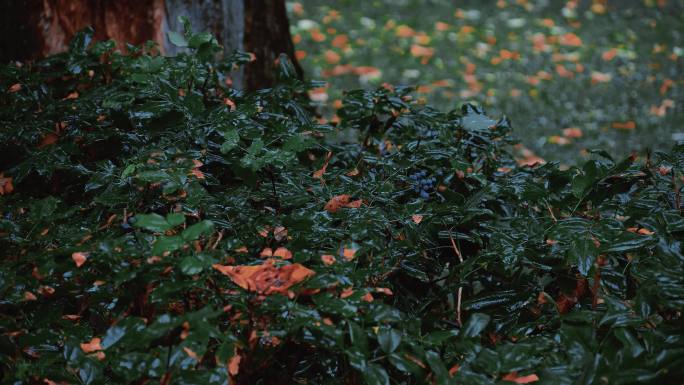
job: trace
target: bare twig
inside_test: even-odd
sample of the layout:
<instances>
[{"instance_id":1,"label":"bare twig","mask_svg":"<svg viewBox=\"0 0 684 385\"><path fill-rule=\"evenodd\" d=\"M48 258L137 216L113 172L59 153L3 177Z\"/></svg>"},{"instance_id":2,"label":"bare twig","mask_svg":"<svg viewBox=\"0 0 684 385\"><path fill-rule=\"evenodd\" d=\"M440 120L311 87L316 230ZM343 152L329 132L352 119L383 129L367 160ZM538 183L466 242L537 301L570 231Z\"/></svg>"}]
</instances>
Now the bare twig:
<instances>
[{"instance_id":1,"label":"bare twig","mask_svg":"<svg viewBox=\"0 0 684 385\"><path fill-rule=\"evenodd\" d=\"M456 254L459 259L460 263L463 263L463 258L461 254L461 253L457 247L455 242L451 234L452 229L450 229L449 232L449 238L451 242L453 250L454 250Z\"/></svg>"},{"instance_id":2,"label":"bare twig","mask_svg":"<svg viewBox=\"0 0 684 385\"><path fill-rule=\"evenodd\" d=\"M457 294L457 306L456 321L459 327L462 325L461 318L462 291L463 287L460 285ZM453 228L449 230L449 238L453 249L459 259L460 263L463 264L463 259L462 255L455 242L451 234Z\"/></svg>"},{"instance_id":3,"label":"bare twig","mask_svg":"<svg viewBox=\"0 0 684 385\"><path fill-rule=\"evenodd\" d=\"M554 214L551 207L548 202L547 200L544 200L546 204L546 206L555 224L556 222L557 224L557 219Z\"/></svg>"},{"instance_id":4,"label":"bare twig","mask_svg":"<svg viewBox=\"0 0 684 385\"><path fill-rule=\"evenodd\" d=\"M462 295L462 291L463 287L459 286L457 294L457 320L456 320L459 327L463 326L462 325L461 318L461 311Z\"/></svg>"},{"instance_id":5,"label":"bare twig","mask_svg":"<svg viewBox=\"0 0 684 385\"><path fill-rule=\"evenodd\" d=\"M219 230L218 236L216 240L213 244L211 248L213 250L215 250L217 247L219 242L222 240L224 232L222 229L220 232Z\"/></svg>"}]
</instances>

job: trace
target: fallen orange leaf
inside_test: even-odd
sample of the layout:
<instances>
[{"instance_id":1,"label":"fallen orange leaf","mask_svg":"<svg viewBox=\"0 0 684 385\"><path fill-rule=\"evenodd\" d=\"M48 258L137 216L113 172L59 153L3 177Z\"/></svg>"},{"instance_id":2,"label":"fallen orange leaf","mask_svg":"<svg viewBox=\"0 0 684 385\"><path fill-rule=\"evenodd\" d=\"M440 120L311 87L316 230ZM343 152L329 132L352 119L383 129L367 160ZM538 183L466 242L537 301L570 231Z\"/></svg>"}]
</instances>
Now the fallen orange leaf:
<instances>
[{"instance_id":1,"label":"fallen orange leaf","mask_svg":"<svg viewBox=\"0 0 684 385\"><path fill-rule=\"evenodd\" d=\"M42 148L53 144L57 142L58 138L58 135L54 133L50 133L46 134L38 145L38 148Z\"/></svg>"},{"instance_id":2,"label":"fallen orange leaf","mask_svg":"<svg viewBox=\"0 0 684 385\"><path fill-rule=\"evenodd\" d=\"M668 166L660 166L658 170L659 174L663 176L669 174L672 169L672 167Z\"/></svg>"},{"instance_id":3,"label":"fallen orange leaf","mask_svg":"<svg viewBox=\"0 0 684 385\"><path fill-rule=\"evenodd\" d=\"M674 81L670 79L664 79L663 83L660 88L659 91L661 95L662 95L666 94L669 89L674 83Z\"/></svg>"},{"instance_id":4,"label":"fallen orange leaf","mask_svg":"<svg viewBox=\"0 0 684 385\"><path fill-rule=\"evenodd\" d=\"M324 208L329 212L334 213L341 208L345 207L348 208L357 208L361 206L362 200L351 201L351 196L347 194L343 194L335 196L329 200L326 204Z\"/></svg>"},{"instance_id":5,"label":"fallen orange leaf","mask_svg":"<svg viewBox=\"0 0 684 385\"><path fill-rule=\"evenodd\" d=\"M618 52L616 48L613 48L609 50L604 52L602 55L602 59L605 61L609 61L613 59L617 54Z\"/></svg>"},{"instance_id":6,"label":"fallen orange leaf","mask_svg":"<svg viewBox=\"0 0 684 385\"><path fill-rule=\"evenodd\" d=\"M538 381L540 380L536 374L532 374L525 376L518 377L516 372L511 372L503 377L502 380L505 381L510 381L519 384L525 384Z\"/></svg>"},{"instance_id":7,"label":"fallen orange leaf","mask_svg":"<svg viewBox=\"0 0 684 385\"><path fill-rule=\"evenodd\" d=\"M354 257L357 250L352 248L344 248L342 254L344 258L348 261L351 261Z\"/></svg>"},{"instance_id":8,"label":"fallen orange leaf","mask_svg":"<svg viewBox=\"0 0 684 385\"><path fill-rule=\"evenodd\" d=\"M224 105L228 106L230 111L234 111L236 109L236 105L235 102L228 98L224 98L223 103L224 101Z\"/></svg>"},{"instance_id":9,"label":"fallen orange leaf","mask_svg":"<svg viewBox=\"0 0 684 385\"><path fill-rule=\"evenodd\" d=\"M328 152L322 168L318 170L313 173L313 178L323 180L323 175L326 171L327 167L332 156L332 152Z\"/></svg>"},{"instance_id":10,"label":"fallen orange leaf","mask_svg":"<svg viewBox=\"0 0 684 385\"><path fill-rule=\"evenodd\" d=\"M96 351L103 350L100 344L101 343L101 339L96 337L93 337L89 342L80 344L81 349L86 353L91 353Z\"/></svg>"},{"instance_id":11,"label":"fallen orange leaf","mask_svg":"<svg viewBox=\"0 0 684 385\"><path fill-rule=\"evenodd\" d=\"M452 375L452 377L457 373L460 368L460 366L459 364L455 364L454 366L450 368L448 372L451 377Z\"/></svg>"},{"instance_id":12,"label":"fallen orange leaf","mask_svg":"<svg viewBox=\"0 0 684 385\"><path fill-rule=\"evenodd\" d=\"M337 53L331 50L327 50L324 55L325 59L328 64L334 64L338 63L341 59L340 55Z\"/></svg>"},{"instance_id":13,"label":"fallen orange leaf","mask_svg":"<svg viewBox=\"0 0 684 385\"><path fill-rule=\"evenodd\" d=\"M408 38L413 36L417 33L412 28L406 25L401 25L396 28L395 33L397 37L404 38Z\"/></svg>"},{"instance_id":14,"label":"fallen orange leaf","mask_svg":"<svg viewBox=\"0 0 684 385\"><path fill-rule=\"evenodd\" d=\"M605 73L597 71L592 71L591 76L591 84L594 85L598 83L603 83L610 82L612 79L612 75L609 73Z\"/></svg>"},{"instance_id":15,"label":"fallen orange leaf","mask_svg":"<svg viewBox=\"0 0 684 385\"><path fill-rule=\"evenodd\" d=\"M442 22L436 22L435 25L435 29L442 32L447 31L450 29L450 25L446 23Z\"/></svg>"},{"instance_id":16,"label":"fallen orange leaf","mask_svg":"<svg viewBox=\"0 0 684 385\"><path fill-rule=\"evenodd\" d=\"M573 46L577 47L582 45L582 41L580 37L573 33L567 33L560 36L560 41L559 41L561 45L569 46Z\"/></svg>"},{"instance_id":17,"label":"fallen orange leaf","mask_svg":"<svg viewBox=\"0 0 684 385\"><path fill-rule=\"evenodd\" d=\"M278 247L273 254L274 257L279 257L282 259L291 259L293 255L287 248L283 247Z\"/></svg>"},{"instance_id":18,"label":"fallen orange leaf","mask_svg":"<svg viewBox=\"0 0 684 385\"><path fill-rule=\"evenodd\" d=\"M20 91L22 87L20 83L16 83L12 85L11 85L9 89L8 88L8 92L13 93Z\"/></svg>"},{"instance_id":19,"label":"fallen orange leaf","mask_svg":"<svg viewBox=\"0 0 684 385\"><path fill-rule=\"evenodd\" d=\"M616 129L622 129L631 130L636 128L636 123L633 121L629 121L625 122L614 122L612 123L612 127Z\"/></svg>"},{"instance_id":20,"label":"fallen orange leaf","mask_svg":"<svg viewBox=\"0 0 684 385\"><path fill-rule=\"evenodd\" d=\"M301 282L315 274L315 272L298 263L288 265L276 266L273 260L268 260L259 265L248 265L226 266L215 264L211 266L223 274L229 276L234 283L246 290L253 291L260 294L269 295L275 293L286 294L288 289L292 286Z\"/></svg>"},{"instance_id":21,"label":"fallen orange leaf","mask_svg":"<svg viewBox=\"0 0 684 385\"><path fill-rule=\"evenodd\" d=\"M5 177L3 173L0 173L0 195L3 195L11 193L14 189L12 181L12 177Z\"/></svg>"},{"instance_id":22,"label":"fallen orange leaf","mask_svg":"<svg viewBox=\"0 0 684 385\"><path fill-rule=\"evenodd\" d=\"M236 352L236 354L229 360L228 365L228 371L230 375L235 376L238 374L239 370L239 365L241 360L241 356Z\"/></svg>"},{"instance_id":23,"label":"fallen orange leaf","mask_svg":"<svg viewBox=\"0 0 684 385\"><path fill-rule=\"evenodd\" d=\"M200 360L199 356L194 351L187 347L183 347L184 352L191 358L194 360L199 362Z\"/></svg>"},{"instance_id":24,"label":"fallen orange leaf","mask_svg":"<svg viewBox=\"0 0 684 385\"><path fill-rule=\"evenodd\" d=\"M375 288L375 291L379 293L382 293L389 296L393 295L393 293L391 289L387 288Z\"/></svg>"},{"instance_id":25,"label":"fallen orange leaf","mask_svg":"<svg viewBox=\"0 0 684 385\"><path fill-rule=\"evenodd\" d=\"M352 294L353 296L354 291L350 286L349 288L344 288L340 295L340 298L343 299L350 297Z\"/></svg>"},{"instance_id":26,"label":"fallen orange leaf","mask_svg":"<svg viewBox=\"0 0 684 385\"><path fill-rule=\"evenodd\" d=\"M76 91L74 91L70 93L65 97L64 96L63 100L68 100L77 99L79 97L79 93Z\"/></svg>"},{"instance_id":27,"label":"fallen orange leaf","mask_svg":"<svg viewBox=\"0 0 684 385\"><path fill-rule=\"evenodd\" d=\"M266 226L265 228L259 230L258 233L260 236L265 238L269 235L271 228L270 226Z\"/></svg>"},{"instance_id":28,"label":"fallen orange leaf","mask_svg":"<svg viewBox=\"0 0 684 385\"><path fill-rule=\"evenodd\" d=\"M334 47L342 49L343 48L348 44L349 39L347 35L342 34L337 36L331 41L331 45Z\"/></svg>"},{"instance_id":29,"label":"fallen orange leaf","mask_svg":"<svg viewBox=\"0 0 684 385\"><path fill-rule=\"evenodd\" d=\"M72 253L72 258L76 265L76 267L81 267L86 261L88 257L88 253L84 252L76 252Z\"/></svg>"},{"instance_id":30,"label":"fallen orange leaf","mask_svg":"<svg viewBox=\"0 0 684 385\"><path fill-rule=\"evenodd\" d=\"M182 325L182 330L180 335L180 339L183 340L184 340L188 337L190 330L190 325L188 321L184 321Z\"/></svg>"},{"instance_id":31,"label":"fallen orange leaf","mask_svg":"<svg viewBox=\"0 0 684 385\"><path fill-rule=\"evenodd\" d=\"M566 128L564 129L563 130L563 136L567 137L568 138L579 138L583 136L583 131L579 128Z\"/></svg>"},{"instance_id":32,"label":"fallen orange leaf","mask_svg":"<svg viewBox=\"0 0 684 385\"><path fill-rule=\"evenodd\" d=\"M321 31L317 29L313 29L312 31L311 29L310 35L313 40L317 42L322 42L326 40L326 35L320 32Z\"/></svg>"},{"instance_id":33,"label":"fallen orange leaf","mask_svg":"<svg viewBox=\"0 0 684 385\"><path fill-rule=\"evenodd\" d=\"M427 59L433 56L434 54L434 49L432 48L422 46L417 44L413 44L410 48L410 52L412 56Z\"/></svg>"},{"instance_id":34,"label":"fallen orange leaf","mask_svg":"<svg viewBox=\"0 0 684 385\"><path fill-rule=\"evenodd\" d=\"M329 266L333 265L336 261L335 257L332 255L322 255L321 258L322 262L327 266Z\"/></svg>"}]
</instances>

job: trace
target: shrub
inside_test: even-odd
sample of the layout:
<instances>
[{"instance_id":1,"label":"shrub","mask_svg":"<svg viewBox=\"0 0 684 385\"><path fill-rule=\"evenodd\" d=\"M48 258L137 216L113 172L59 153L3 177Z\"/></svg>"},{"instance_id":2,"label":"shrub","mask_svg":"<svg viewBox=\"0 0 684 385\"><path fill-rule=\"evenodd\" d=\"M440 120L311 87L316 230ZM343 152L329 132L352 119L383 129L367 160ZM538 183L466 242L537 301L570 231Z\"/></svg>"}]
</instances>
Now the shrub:
<instances>
[{"instance_id":1,"label":"shrub","mask_svg":"<svg viewBox=\"0 0 684 385\"><path fill-rule=\"evenodd\" d=\"M505 118L495 122L473 105L446 114L413 102L408 87L394 87L348 92L337 125L318 122L305 95L320 83L297 81L287 58L280 58L280 84L250 94L228 87L229 71L250 58L238 52L217 63L212 59L219 48L210 34L174 34L174 41L191 49L173 58L154 55L154 46L130 47L127 56L116 52L111 42L91 42L88 30L74 41L70 51L34 64L2 66L0 182L0 310L0 359L3 383L316 384L581 383L677 382L684 373L684 259L682 248L683 222L680 195L684 165L684 147L639 161L632 157L618 162L602 151L581 167L560 168L556 163L519 166L511 155L511 126Z\"/></svg>"}]
</instances>

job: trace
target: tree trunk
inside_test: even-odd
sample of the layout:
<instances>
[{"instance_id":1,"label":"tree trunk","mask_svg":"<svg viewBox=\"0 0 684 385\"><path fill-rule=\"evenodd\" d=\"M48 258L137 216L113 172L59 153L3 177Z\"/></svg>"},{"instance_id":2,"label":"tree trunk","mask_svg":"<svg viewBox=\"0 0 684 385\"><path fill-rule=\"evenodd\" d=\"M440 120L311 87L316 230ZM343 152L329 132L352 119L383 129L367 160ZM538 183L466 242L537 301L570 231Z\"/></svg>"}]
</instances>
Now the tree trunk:
<instances>
[{"instance_id":1,"label":"tree trunk","mask_svg":"<svg viewBox=\"0 0 684 385\"><path fill-rule=\"evenodd\" d=\"M245 23L244 46L245 50L255 54L257 59L246 66L246 85L248 89L259 89L271 86L275 79L274 64L280 53L286 53L292 61L299 77L302 78L303 72L294 54L294 45L291 38L286 10L284 1L262 0L245 0Z\"/></svg>"},{"instance_id":2,"label":"tree trunk","mask_svg":"<svg viewBox=\"0 0 684 385\"><path fill-rule=\"evenodd\" d=\"M162 28L164 37L168 31L183 31L183 25L179 22L178 16L187 16L194 31L208 31L215 35L224 48L224 53L229 53L235 50L244 50L244 29L245 23L244 4L242 0L165 0L165 8L166 16ZM244 88L244 68L232 73L233 86L237 88ZM163 44L164 52L169 55L175 55L182 50L174 46L165 38ZM243 0L247 2L251 0Z\"/></svg>"},{"instance_id":3,"label":"tree trunk","mask_svg":"<svg viewBox=\"0 0 684 385\"><path fill-rule=\"evenodd\" d=\"M285 53L291 58L301 78L302 72L294 54L284 0L51 0L13 0L0 2L0 61L36 59L65 50L76 32L90 25L95 29L95 40L115 39L120 49L125 49L124 43L139 45L149 40L157 41L163 54L172 55L179 53L178 48L170 44L166 35L167 31L182 31L182 26L178 20L178 16L187 16L194 30L212 32L224 47L224 52L229 53L237 49L254 53L257 59L242 70L233 73L233 85L238 88L258 89L271 86L275 79L274 62L280 53Z\"/></svg>"}]
</instances>

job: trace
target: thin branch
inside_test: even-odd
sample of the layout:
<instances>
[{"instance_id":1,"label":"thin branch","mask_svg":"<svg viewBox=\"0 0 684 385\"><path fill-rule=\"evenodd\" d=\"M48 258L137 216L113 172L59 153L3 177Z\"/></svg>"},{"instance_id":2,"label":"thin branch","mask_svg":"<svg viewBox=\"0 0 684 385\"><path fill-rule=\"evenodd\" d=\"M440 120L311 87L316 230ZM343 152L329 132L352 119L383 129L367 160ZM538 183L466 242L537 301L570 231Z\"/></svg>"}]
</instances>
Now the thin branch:
<instances>
[{"instance_id":1,"label":"thin branch","mask_svg":"<svg viewBox=\"0 0 684 385\"><path fill-rule=\"evenodd\" d=\"M459 259L460 263L463 263L464 261L462 256L461 253L457 247L455 242L451 234L453 228L452 227L449 231L449 237L452 247L456 254Z\"/></svg>"},{"instance_id":2,"label":"thin branch","mask_svg":"<svg viewBox=\"0 0 684 385\"><path fill-rule=\"evenodd\" d=\"M462 293L463 286L459 286L457 294L457 320L456 320L459 327L461 327L462 326L461 315Z\"/></svg>"},{"instance_id":3,"label":"thin branch","mask_svg":"<svg viewBox=\"0 0 684 385\"><path fill-rule=\"evenodd\" d=\"M218 232L218 236L216 240L212 246L211 247L212 250L215 250L217 247L219 242L222 240L224 232L223 230L222 230Z\"/></svg>"},{"instance_id":4,"label":"thin branch","mask_svg":"<svg viewBox=\"0 0 684 385\"><path fill-rule=\"evenodd\" d=\"M546 199L545 200L546 206L555 224L556 223L558 222L557 219L554 214L551 207Z\"/></svg>"},{"instance_id":5,"label":"thin branch","mask_svg":"<svg viewBox=\"0 0 684 385\"><path fill-rule=\"evenodd\" d=\"M462 295L462 291L463 287L459 286L457 294L457 304L456 321L459 327L463 326L462 325L461 316ZM461 253L456 244L451 234L453 227L449 231L449 238L453 249L459 259L461 265L464 261Z\"/></svg>"}]
</instances>

